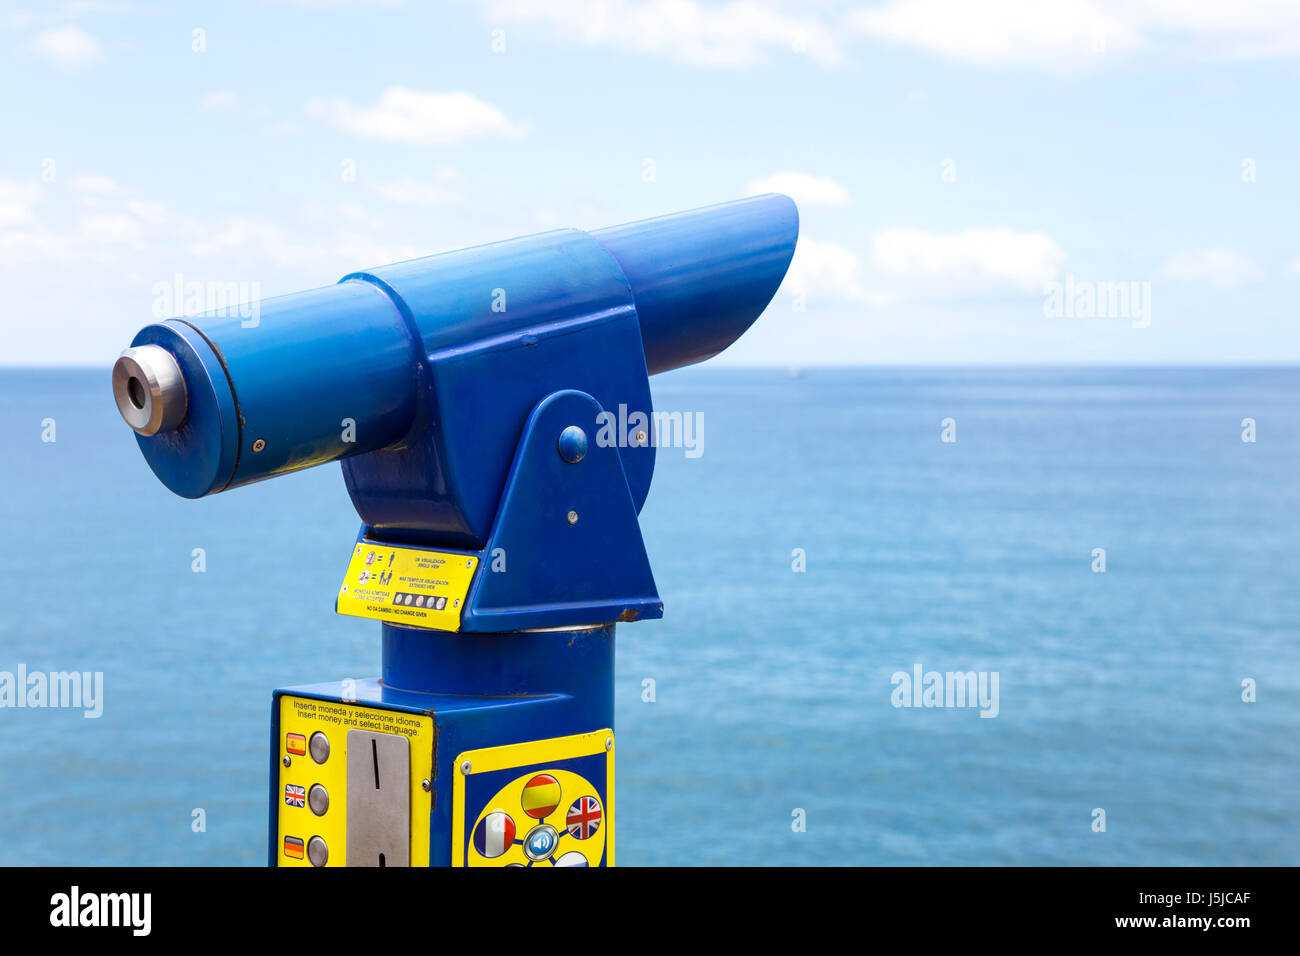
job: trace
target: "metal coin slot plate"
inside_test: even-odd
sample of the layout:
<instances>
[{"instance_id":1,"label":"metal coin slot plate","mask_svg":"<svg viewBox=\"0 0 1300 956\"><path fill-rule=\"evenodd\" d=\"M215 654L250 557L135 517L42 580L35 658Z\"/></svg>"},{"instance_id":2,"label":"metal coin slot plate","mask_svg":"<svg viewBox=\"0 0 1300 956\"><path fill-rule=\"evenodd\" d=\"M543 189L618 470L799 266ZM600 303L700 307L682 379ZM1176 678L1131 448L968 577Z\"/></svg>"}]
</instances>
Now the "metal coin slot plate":
<instances>
[{"instance_id":1,"label":"metal coin slot plate","mask_svg":"<svg viewBox=\"0 0 1300 956\"><path fill-rule=\"evenodd\" d=\"M317 835L328 845L327 867L351 865L379 865L378 853L385 853L384 866L428 866L430 841L429 822L433 795L423 789L422 780L432 779L435 732L433 719L429 715L282 693L276 703L278 718L273 748L275 764L272 815L276 829L273 850L275 865L291 867L312 867L304 852L299 856L285 853L285 840L301 840L304 847ZM370 824L360 823L364 856L354 859L351 843L353 789L348 776L355 756L359 761L361 777L369 776L369 791L357 790L357 799L367 805L378 796L381 801L400 802L399 794L387 784L399 784L404 769L406 790L404 836L394 836L396 828L374 841L365 832ZM307 751L308 742L317 731L329 739L330 751L323 763L316 763ZM309 804L311 789L317 783L329 793L328 808L317 816ZM306 806L295 806L296 791L285 792L289 786L303 788ZM375 795L374 755L379 754L380 792ZM396 752L405 743L405 761ZM357 743L349 735L358 732Z\"/></svg>"},{"instance_id":2,"label":"metal coin slot plate","mask_svg":"<svg viewBox=\"0 0 1300 956\"><path fill-rule=\"evenodd\" d=\"M347 865L352 867L365 866L409 866L410 827L410 746L405 736L353 729L347 733Z\"/></svg>"}]
</instances>

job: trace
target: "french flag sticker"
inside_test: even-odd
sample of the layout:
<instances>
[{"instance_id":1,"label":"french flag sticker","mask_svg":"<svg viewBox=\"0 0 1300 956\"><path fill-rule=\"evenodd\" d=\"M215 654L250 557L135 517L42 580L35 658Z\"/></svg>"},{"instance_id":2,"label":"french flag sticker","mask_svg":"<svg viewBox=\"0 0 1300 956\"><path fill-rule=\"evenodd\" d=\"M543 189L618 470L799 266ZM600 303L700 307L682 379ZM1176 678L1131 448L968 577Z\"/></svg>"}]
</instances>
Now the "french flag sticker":
<instances>
[{"instance_id":1,"label":"french flag sticker","mask_svg":"<svg viewBox=\"0 0 1300 956\"><path fill-rule=\"evenodd\" d=\"M503 854L512 846L515 839L516 828L513 820L505 811L495 810L478 822L473 834L473 841L476 851L485 858L496 858Z\"/></svg>"}]
</instances>

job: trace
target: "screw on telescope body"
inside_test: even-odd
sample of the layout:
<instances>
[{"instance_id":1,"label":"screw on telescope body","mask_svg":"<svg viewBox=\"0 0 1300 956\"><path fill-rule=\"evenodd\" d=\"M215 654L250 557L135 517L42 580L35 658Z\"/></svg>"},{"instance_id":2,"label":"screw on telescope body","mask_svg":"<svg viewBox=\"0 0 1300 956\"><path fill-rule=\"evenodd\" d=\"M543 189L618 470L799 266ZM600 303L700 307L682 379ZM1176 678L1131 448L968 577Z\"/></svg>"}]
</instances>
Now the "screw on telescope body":
<instances>
[{"instance_id":1,"label":"screw on telescope body","mask_svg":"<svg viewBox=\"0 0 1300 956\"><path fill-rule=\"evenodd\" d=\"M153 344L126 349L117 360L112 371L113 391L118 410L128 425L140 435L149 437L161 431L176 429L184 420L187 409L187 394L185 380L173 355L165 349Z\"/></svg>"}]
</instances>

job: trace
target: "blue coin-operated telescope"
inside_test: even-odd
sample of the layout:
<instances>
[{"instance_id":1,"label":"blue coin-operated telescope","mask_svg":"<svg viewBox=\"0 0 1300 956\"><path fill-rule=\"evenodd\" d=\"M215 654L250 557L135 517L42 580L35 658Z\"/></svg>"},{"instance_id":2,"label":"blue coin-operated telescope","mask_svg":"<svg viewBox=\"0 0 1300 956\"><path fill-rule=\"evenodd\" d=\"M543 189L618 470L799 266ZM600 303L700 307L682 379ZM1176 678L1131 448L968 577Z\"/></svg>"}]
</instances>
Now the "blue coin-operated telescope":
<instances>
[{"instance_id":1,"label":"blue coin-operated telescope","mask_svg":"<svg viewBox=\"0 0 1300 956\"><path fill-rule=\"evenodd\" d=\"M701 361L728 347L761 314L781 282L796 248L796 206L785 196L768 195L592 232L559 230L350 274L333 286L267 300L245 317L174 319L144 327L112 370L115 399L154 474L178 495L195 498L338 459L362 525L335 602L338 612L382 621L382 674L377 678L276 690L272 707L270 863L289 866L518 865L608 865L614 862L614 623L663 616L637 519L653 477L655 434L648 375Z\"/></svg>"}]
</instances>

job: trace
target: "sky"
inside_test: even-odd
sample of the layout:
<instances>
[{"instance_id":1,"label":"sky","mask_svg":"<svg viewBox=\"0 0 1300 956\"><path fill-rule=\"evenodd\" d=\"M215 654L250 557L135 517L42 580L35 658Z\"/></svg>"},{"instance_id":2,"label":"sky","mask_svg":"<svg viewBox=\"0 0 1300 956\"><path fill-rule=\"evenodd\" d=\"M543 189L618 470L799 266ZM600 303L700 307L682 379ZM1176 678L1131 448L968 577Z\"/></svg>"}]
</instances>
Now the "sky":
<instances>
[{"instance_id":1,"label":"sky","mask_svg":"<svg viewBox=\"0 0 1300 956\"><path fill-rule=\"evenodd\" d=\"M1292 0L1055 0L864 0L859 3L673 0L491 0L433 3L326 0L158 4L85 1L0 4L0 365L109 365L141 326L227 294L261 298L329 284L357 269L564 226L595 228L774 190L792 195L802 215L799 247L789 277L765 314L717 363L758 365L1295 363L1300 360L1300 4Z\"/></svg>"}]
</instances>

